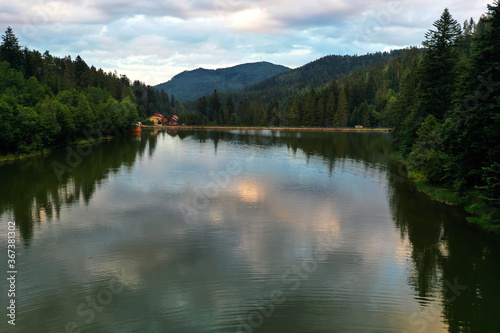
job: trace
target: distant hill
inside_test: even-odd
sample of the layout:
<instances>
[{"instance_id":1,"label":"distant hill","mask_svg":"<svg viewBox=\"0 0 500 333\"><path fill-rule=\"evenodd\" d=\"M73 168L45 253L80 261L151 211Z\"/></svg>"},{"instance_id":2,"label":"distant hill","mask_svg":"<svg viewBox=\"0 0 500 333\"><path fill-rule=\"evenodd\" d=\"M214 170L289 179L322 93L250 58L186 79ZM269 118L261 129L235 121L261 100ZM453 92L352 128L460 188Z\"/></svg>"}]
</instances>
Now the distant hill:
<instances>
[{"instance_id":1,"label":"distant hill","mask_svg":"<svg viewBox=\"0 0 500 333\"><path fill-rule=\"evenodd\" d=\"M243 64L232 67L214 70L200 68L192 71L185 71L175 76L170 81L154 86L159 90L163 89L171 95L182 102L195 99L201 96L211 94L215 88L219 92L226 92L239 90L251 85L265 80L271 77L290 71L288 67L277 65L267 62L251 63Z\"/></svg>"},{"instance_id":2,"label":"distant hill","mask_svg":"<svg viewBox=\"0 0 500 333\"><path fill-rule=\"evenodd\" d=\"M253 99L262 97L262 95L271 96L278 99L288 95L293 95L304 88L316 88L321 86L332 79L361 68L384 62L389 57L393 57L403 52L403 50L396 50L389 52L380 52L368 54L360 56L340 55L331 55L323 57L298 68L283 73L246 87L243 90L248 97L253 96Z\"/></svg>"}]
</instances>

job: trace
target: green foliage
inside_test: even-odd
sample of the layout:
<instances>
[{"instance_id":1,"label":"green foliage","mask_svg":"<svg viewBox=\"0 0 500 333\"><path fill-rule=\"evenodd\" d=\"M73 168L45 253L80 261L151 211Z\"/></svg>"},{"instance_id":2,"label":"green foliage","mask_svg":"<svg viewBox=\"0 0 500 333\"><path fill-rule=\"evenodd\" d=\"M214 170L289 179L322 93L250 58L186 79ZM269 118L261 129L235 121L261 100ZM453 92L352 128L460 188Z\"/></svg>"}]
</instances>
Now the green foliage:
<instances>
[{"instance_id":1,"label":"green foliage","mask_svg":"<svg viewBox=\"0 0 500 333\"><path fill-rule=\"evenodd\" d=\"M495 4L488 6L489 11L487 16L482 18L472 46L472 53L468 68L463 84L459 87L457 107L452 114L454 126L449 128L445 134L449 137L448 148L454 156L453 167L456 172L456 178L462 180L459 184L462 191L476 187L479 188L488 201L494 203L498 206L499 191L496 185L498 165L500 161L500 117L498 113L500 106L500 60L498 56L500 49L500 10L497 1Z\"/></svg>"},{"instance_id":2,"label":"green foliage","mask_svg":"<svg viewBox=\"0 0 500 333\"><path fill-rule=\"evenodd\" d=\"M267 122L263 125L284 126L307 126L311 127L338 126L338 121L347 126L362 125L369 126L390 126L391 118L386 110L390 99L396 98L402 75L421 54L421 50L416 47L387 53L372 54L360 57L340 56L327 57L275 77L241 91L228 94L218 92L219 101L227 99L227 111L223 105L219 109L223 114L213 112L216 108L209 106L214 94L201 97L196 101L184 103L185 107L206 116L209 120L219 124L228 124L228 115L235 113L239 116L243 126L263 124L262 117L256 116L256 112L267 115ZM341 85L344 89L345 99L341 104L342 114L337 114ZM316 71L320 77L313 79L310 75L309 69ZM353 72L340 76L351 68L358 68ZM371 64L363 69L362 64ZM362 107L366 101L368 109ZM275 86L268 86L273 81ZM259 103L265 104L263 109Z\"/></svg>"},{"instance_id":3,"label":"green foliage","mask_svg":"<svg viewBox=\"0 0 500 333\"><path fill-rule=\"evenodd\" d=\"M442 151L441 148L442 139L440 133L440 126L434 115L428 115L417 131L417 138L408 157L410 168L418 171L424 174L432 183L439 183L444 176L444 168L446 156Z\"/></svg>"},{"instance_id":4,"label":"green foliage","mask_svg":"<svg viewBox=\"0 0 500 333\"><path fill-rule=\"evenodd\" d=\"M152 126L154 125L154 121L146 119L147 120L143 120L142 123L142 125L148 126ZM179 117L180 120L182 115L182 114L180 114Z\"/></svg>"},{"instance_id":5,"label":"green foliage","mask_svg":"<svg viewBox=\"0 0 500 333\"><path fill-rule=\"evenodd\" d=\"M367 128L371 127L370 116L370 110L366 101L365 101L362 106L361 110L362 118L362 126L366 128Z\"/></svg>"},{"instance_id":6,"label":"green foliage","mask_svg":"<svg viewBox=\"0 0 500 333\"><path fill-rule=\"evenodd\" d=\"M427 47L432 51L439 53L443 53L445 52L455 45L455 43L459 40L461 33L460 25L458 23L452 16L447 8L445 8L439 20L435 21L433 25L437 30L430 30L425 34L426 40L423 44Z\"/></svg>"},{"instance_id":7,"label":"green foliage","mask_svg":"<svg viewBox=\"0 0 500 333\"><path fill-rule=\"evenodd\" d=\"M7 61L14 69L19 70L21 67L23 55L18 39L15 35L12 29L9 26L2 37L2 42L0 46L0 62Z\"/></svg>"},{"instance_id":8,"label":"green foliage","mask_svg":"<svg viewBox=\"0 0 500 333\"><path fill-rule=\"evenodd\" d=\"M500 12L498 0L488 7L488 14L482 18L476 26L472 19L466 23L462 35L457 23L446 10L434 25L437 29L426 34L427 40L423 43L428 48L420 63L406 70L398 94L388 102L387 116L394 128L393 135L407 158L411 173L421 175L417 183L421 189L447 201L457 193L461 196L457 201L475 203L468 206L468 210L481 216L469 220L489 230L499 231L500 215L500 117L500 57ZM457 75L459 71L465 72L462 76ZM470 193L478 193L473 199Z\"/></svg>"},{"instance_id":9,"label":"green foliage","mask_svg":"<svg viewBox=\"0 0 500 333\"><path fill-rule=\"evenodd\" d=\"M213 92L214 88L221 92L225 92L238 90L259 82L271 77L290 70L286 67L265 62L244 64L228 68L214 70L210 70L201 68L191 71L185 71L173 77L170 81L160 84L155 87L158 90L164 90L176 96L179 100L186 101L195 99Z\"/></svg>"},{"instance_id":10,"label":"green foliage","mask_svg":"<svg viewBox=\"0 0 500 333\"><path fill-rule=\"evenodd\" d=\"M57 145L69 144L79 138L85 138L91 135L109 135L128 131L131 125L139 119L137 105L138 101L126 76L119 77L114 73L105 74L101 69L90 67L78 56L74 62L68 57L62 59L54 57L47 51L42 55L37 51L21 50L12 29L8 28L0 46L0 58L6 61L0 62L0 122L2 126L0 133L0 155L15 154L27 154ZM165 97L151 88L152 96L160 99Z\"/></svg>"},{"instance_id":11,"label":"green foliage","mask_svg":"<svg viewBox=\"0 0 500 333\"><path fill-rule=\"evenodd\" d=\"M369 67L377 63L383 62L387 59L396 55L399 51L395 51L390 53L382 52L360 56L341 55L331 55L324 57L300 67L269 78L268 79L245 88L245 92L255 95L254 99L263 98L266 96L279 99L288 98L291 91L294 94L305 88L319 88L332 79L364 67Z\"/></svg>"},{"instance_id":12,"label":"green foliage","mask_svg":"<svg viewBox=\"0 0 500 333\"><path fill-rule=\"evenodd\" d=\"M239 126L241 125L241 121L239 117L236 113L232 113L231 116L230 121L230 125L235 126Z\"/></svg>"},{"instance_id":13,"label":"green foliage","mask_svg":"<svg viewBox=\"0 0 500 333\"><path fill-rule=\"evenodd\" d=\"M338 101L336 114L334 120L334 126L341 127L347 127L349 113L348 110L348 104L344 88L341 88L338 98Z\"/></svg>"},{"instance_id":14,"label":"green foliage","mask_svg":"<svg viewBox=\"0 0 500 333\"><path fill-rule=\"evenodd\" d=\"M457 21L453 19L447 8L445 9L440 19L433 23L437 30L430 30L426 35L426 39L423 43L428 49L424 56L419 73L420 79L420 85L418 91L420 97L419 100L418 111L423 118L428 114L433 114L437 119L442 120L446 112L450 110L453 94L456 90L458 79L457 69L458 59L456 48L461 32L460 27Z\"/></svg>"},{"instance_id":15,"label":"green foliage","mask_svg":"<svg viewBox=\"0 0 500 333\"><path fill-rule=\"evenodd\" d=\"M206 125L208 122L207 118L198 112L186 111L184 111L179 114L179 119L178 123L182 125L184 124L187 125L197 125L202 124Z\"/></svg>"}]
</instances>

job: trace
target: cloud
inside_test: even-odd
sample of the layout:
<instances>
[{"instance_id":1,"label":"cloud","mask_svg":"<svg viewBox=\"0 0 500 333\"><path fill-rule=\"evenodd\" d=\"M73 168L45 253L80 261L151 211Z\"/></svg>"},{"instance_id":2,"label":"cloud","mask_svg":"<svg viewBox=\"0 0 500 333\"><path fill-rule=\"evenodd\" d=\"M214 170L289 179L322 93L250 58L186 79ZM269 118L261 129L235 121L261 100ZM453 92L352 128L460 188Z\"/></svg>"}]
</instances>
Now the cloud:
<instances>
[{"instance_id":1,"label":"cloud","mask_svg":"<svg viewBox=\"0 0 500 333\"><path fill-rule=\"evenodd\" d=\"M26 0L13 1L0 0L0 20L6 27L11 25L23 45L59 56L80 54L88 64L128 75L132 80L138 79L153 85L166 81L179 72L200 67L211 68L226 67L240 63L264 60L292 67L296 67L329 54L359 54L421 44L425 33L446 7L459 22L472 17L476 20L485 12L488 1L446 0L439 2L432 0L424 0L417 3L407 0L384 1L378 0L369 2L358 0L311 0L307 1L273 0L199 0L183 1L163 0L159 1L97 0L70 1Z\"/></svg>"}]
</instances>

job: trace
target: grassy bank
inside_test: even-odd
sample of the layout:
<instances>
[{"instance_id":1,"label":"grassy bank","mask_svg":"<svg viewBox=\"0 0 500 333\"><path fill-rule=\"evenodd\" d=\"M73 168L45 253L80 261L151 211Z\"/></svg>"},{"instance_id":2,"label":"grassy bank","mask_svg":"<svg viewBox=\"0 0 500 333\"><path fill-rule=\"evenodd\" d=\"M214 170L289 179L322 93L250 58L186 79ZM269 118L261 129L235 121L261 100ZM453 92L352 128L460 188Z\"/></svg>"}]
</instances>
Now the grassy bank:
<instances>
[{"instance_id":1,"label":"grassy bank","mask_svg":"<svg viewBox=\"0 0 500 333\"><path fill-rule=\"evenodd\" d=\"M47 148L45 149L24 154L14 154L4 155L0 156L0 163L2 163L15 160L17 159L21 159L38 156L49 153L54 148Z\"/></svg>"},{"instance_id":2,"label":"grassy bank","mask_svg":"<svg viewBox=\"0 0 500 333\"><path fill-rule=\"evenodd\" d=\"M418 172L410 171L408 174L409 179L415 184L417 190L428 195L430 199L445 203L451 205L456 205L464 207L466 211L472 215L467 217L466 218L469 224L476 226L484 231L495 234L496 238L500 240L500 224L498 224L498 213L497 209L488 206L478 191L469 191L463 194L458 193L452 189L442 187L429 183L426 177ZM395 160L402 161L399 155L395 155Z\"/></svg>"}]
</instances>

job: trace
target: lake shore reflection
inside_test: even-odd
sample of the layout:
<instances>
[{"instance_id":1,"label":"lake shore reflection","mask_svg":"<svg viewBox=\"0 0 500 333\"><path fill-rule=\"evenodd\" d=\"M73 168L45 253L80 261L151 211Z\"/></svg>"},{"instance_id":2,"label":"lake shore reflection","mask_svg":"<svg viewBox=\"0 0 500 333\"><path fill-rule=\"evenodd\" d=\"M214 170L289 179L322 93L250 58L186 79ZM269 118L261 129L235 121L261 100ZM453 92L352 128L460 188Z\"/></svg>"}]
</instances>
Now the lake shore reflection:
<instances>
[{"instance_id":1,"label":"lake shore reflection","mask_svg":"<svg viewBox=\"0 0 500 333\"><path fill-rule=\"evenodd\" d=\"M500 247L465 225L463 212L457 208L430 201L397 175L399 166L390 161L391 141L389 133L339 133L233 130L229 131L209 131L143 132L140 137L119 139L99 145L79 164L59 180L51 166L54 161L64 162L64 151L55 151L49 156L0 166L3 189L0 194L1 245L5 246L7 221L16 220L19 230L19 269L23 278L17 299L21 305L15 329L7 327L7 332L62 332L69 321L85 332L286 332L492 332L500 328L500 318L494 313L500 306L500 293L495 286L500 277ZM93 309L88 300L95 300L98 309ZM3 283L0 292L7 292Z\"/></svg>"}]
</instances>

